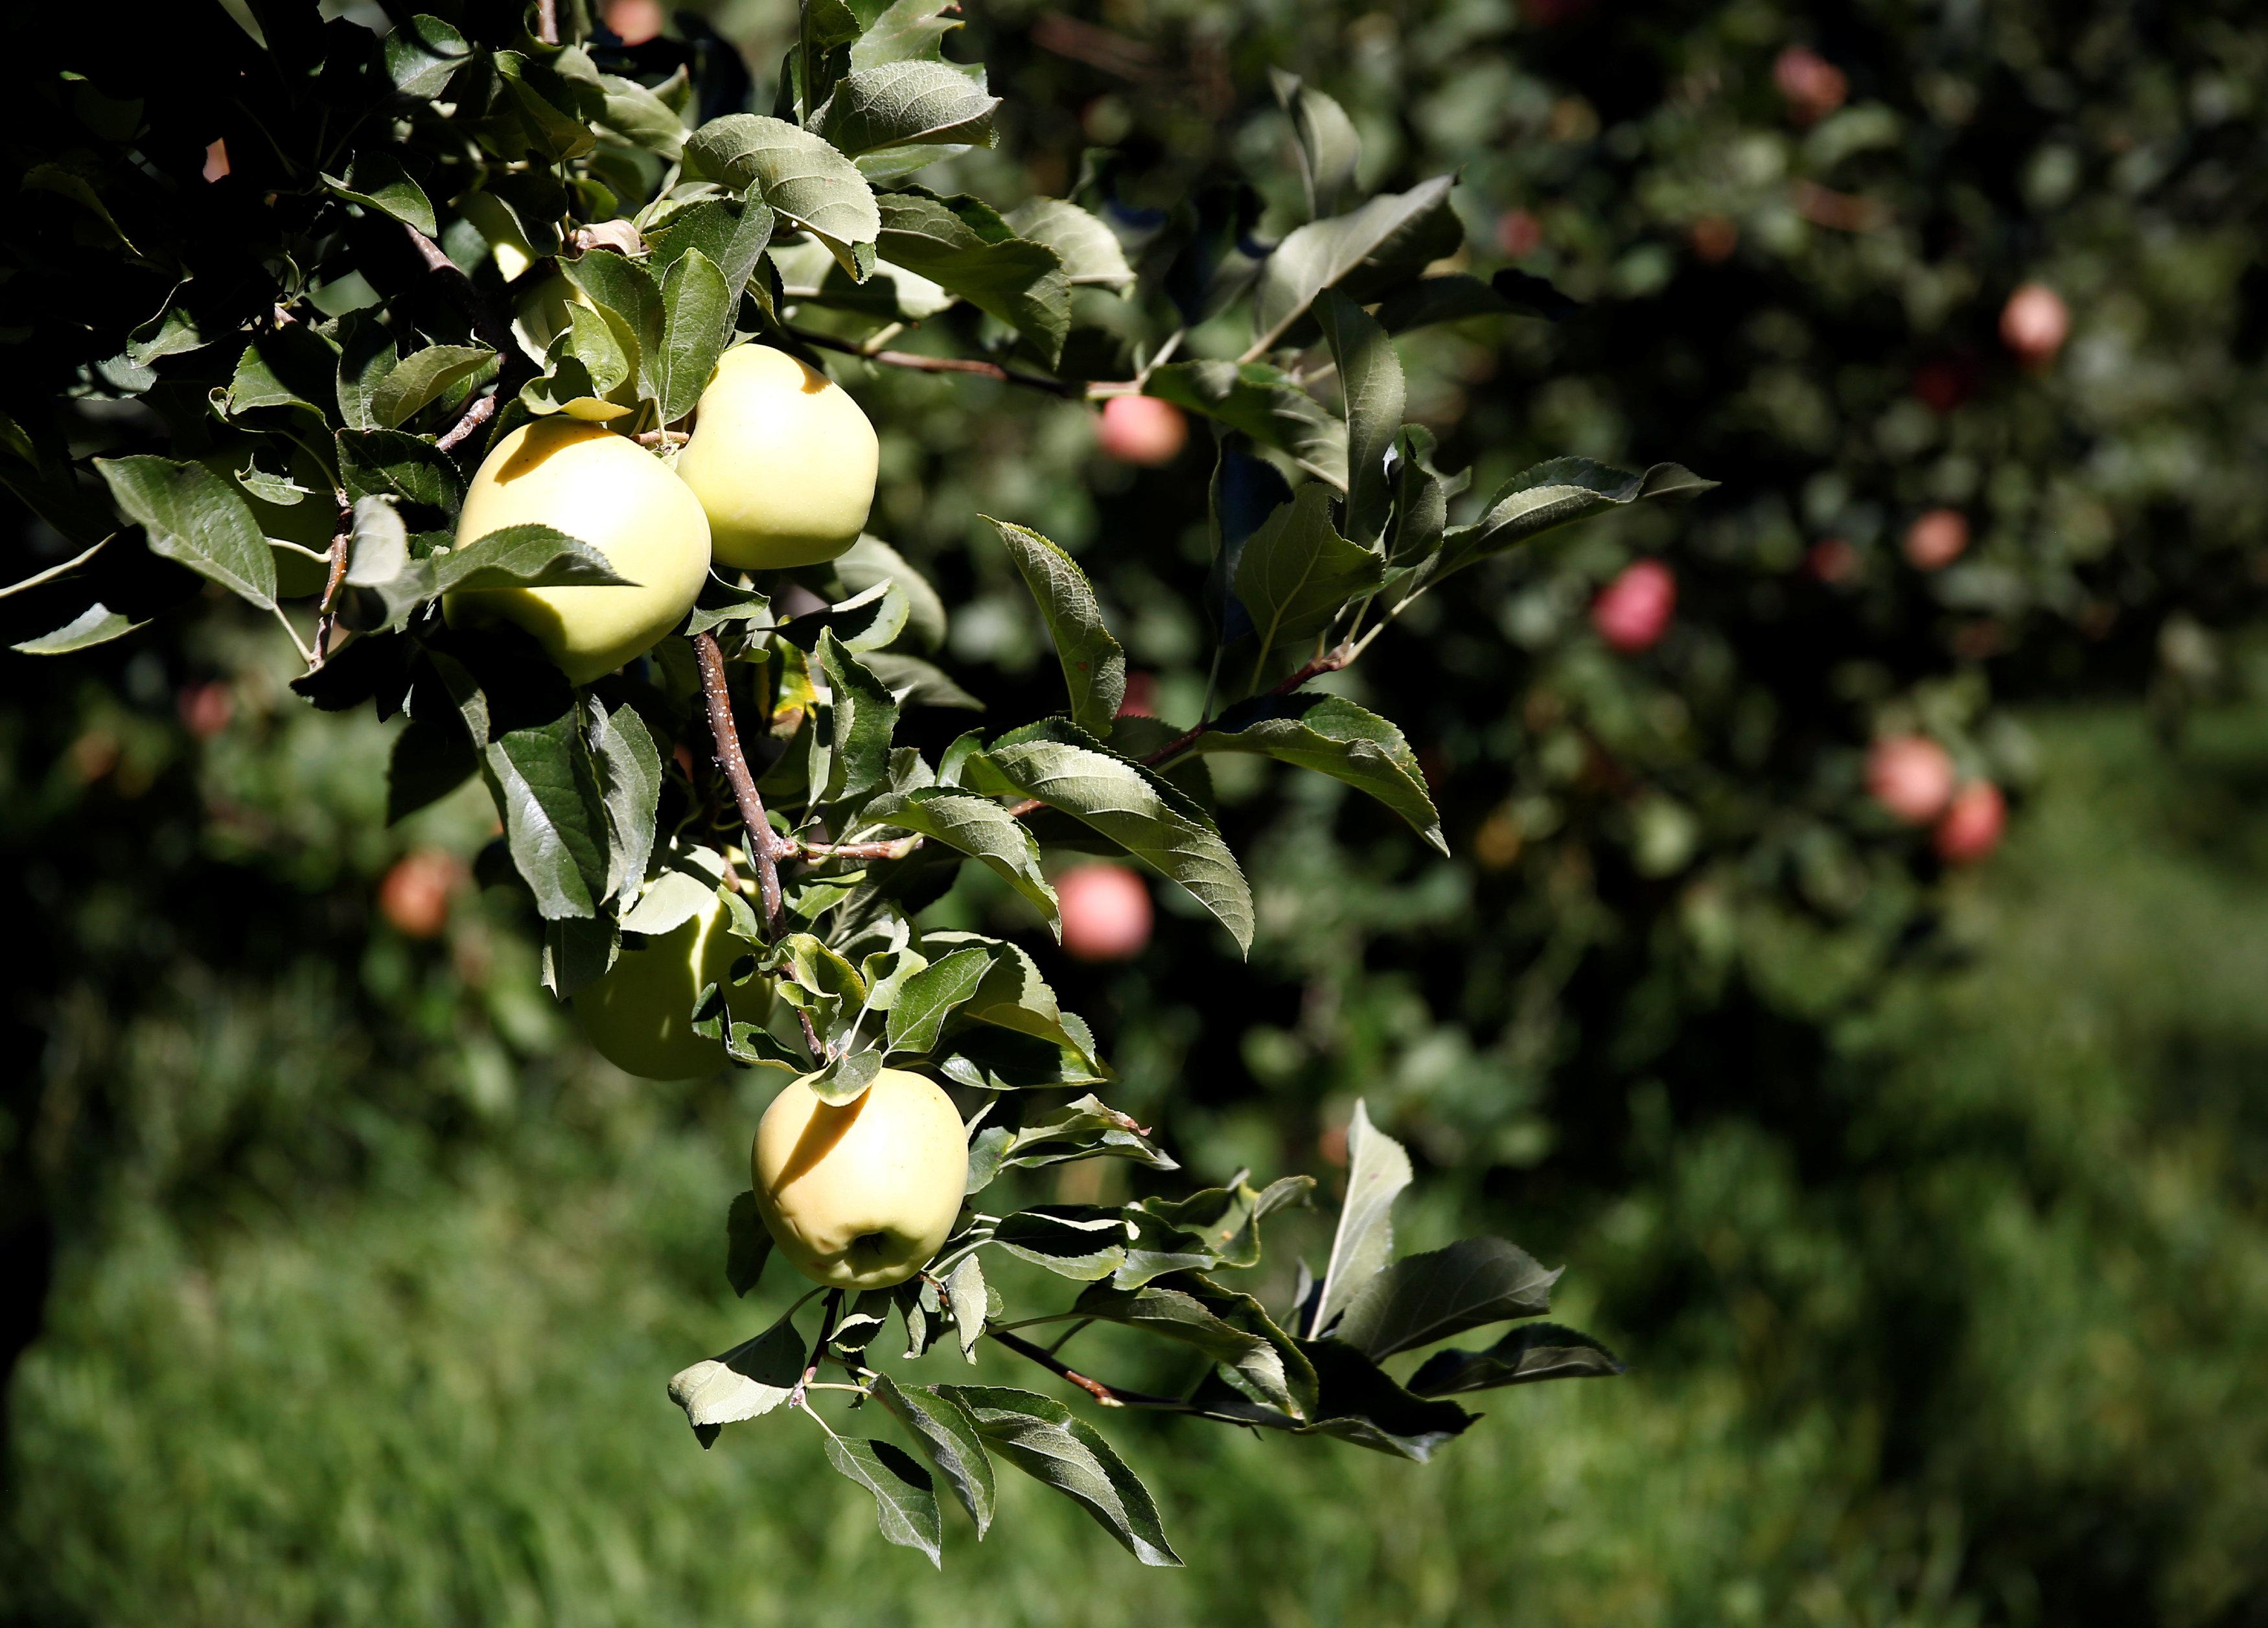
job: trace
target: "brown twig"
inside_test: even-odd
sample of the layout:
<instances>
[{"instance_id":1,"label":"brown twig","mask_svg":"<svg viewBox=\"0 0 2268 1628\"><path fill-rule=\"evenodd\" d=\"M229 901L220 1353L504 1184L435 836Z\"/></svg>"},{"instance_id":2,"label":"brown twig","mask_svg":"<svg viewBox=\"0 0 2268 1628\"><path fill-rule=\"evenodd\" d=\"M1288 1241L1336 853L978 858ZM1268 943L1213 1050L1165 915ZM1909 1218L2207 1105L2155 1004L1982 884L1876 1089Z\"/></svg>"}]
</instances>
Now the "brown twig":
<instances>
[{"instance_id":1,"label":"brown twig","mask_svg":"<svg viewBox=\"0 0 2268 1628\"><path fill-rule=\"evenodd\" d=\"M779 859L794 851L772 831L757 787L740 744L734 722L721 649L712 635L703 631L692 637L701 672L707 716L716 748L715 759L732 788L748 839L748 849L756 864L767 932L776 939L783 924L784 907L777 866Z\"/></svg>"},{"instance_id":2,"label":"brown twig","mask_svg":"<svg viewBox=\"0 0 2268 1628\"><path fill-rule=\"evenodd\" d=\"M1009 1350L1033 1361L1081 1389L1104 1406L1192 1413L1203 1411L1181 1399L1155 1396L1111 1386L1073 1369L1051 1352L1017 1336L995 1329L987 1329L985 1336Z\"/></svg>"},{"instance_id":3,"label":"brown twig","mask_svg":"<svg viewBox=\"0 0 2268 1628\"><path fill-rule=\"evenodd\" d=\"M788 1399L791 1406L803 1405L806 1389L813 1380L823 1358L828 1342L833 1332L843 1297L842 1289L830 1289L824 1305L818 1335L812 1346L805 1366Z\"/></svg>"},{"instance_id":4,"label":"brown twig","mask_svg":"<svg viewBox=\"0 0 2268 1628\"><path fill-rule=\"evenodd\" d=\"M807 1012L798 1008L797 1013L807 1050L814 1064L823 1064L827 1058L826 1049Z\"/></svg>"},{"instance_id":5,"label":"brown twig","mask_svg":"<svg viewBox=\"0 0 2268 1628\"><path fill-rule=\"evenodd\" d=\"M459 421L438 438L438 449L445 453L450 453L477 432L497 413L501 397L501 384L497 391L477 396L468 405Z\"/></svg>"},{"instance_id":6,"label":"brown twig","mask_svg":"<svg viewBox=\"0 0 2268 1628\"><path fill-rule=\"evenodd\" d=\"M538 0L536 36L540 42L548 45L556 45L558 41L556 0Z\"/></svg>"},{"instance_id":7,"label":"brown twig","mask_svg":"<svg viewBox=\"0 0 2268 1628\"><path fill-rule=\"evenodd\" d=\"M788 328L791 336L806 344L880 364L932 373L960 373L983 376L1071 400L1084 399L1090 391L1084 383L1057 379L1011 369L993 362L969 358L936 357L892 350L870 351L853 343L808 330Z\"/></svg>"},{"instance_id":8,"label":"brown twig","mask_svg":"<svg viewBox=\"0 0 2268 1628\"><path fill-rule=\"evenodd\" d=\"M801 843L797 845L799 857L815 859L853 858L892 860L906 858L921 846L924 839L917 835L895 840L835 843Z\"/></svg>"},{"instance_id":9,"label":"brown twig","mask_svg":"<svg viewBox=\"0 0 2268 1628\"><path fill-rule=\"evenodd\" d=\"M352 508L342 490L338 495L338 525L329 549L329 564L325 589L320 601L314 639L312 667L320 667L327 661L332 635L335 627L338 598L344 584L352 531Z\"/></svg>"},{"instance_id":10,"label":"brown twig","mask_svg":"<svg viewBox=\"0 0 2268 1628\"><path fill-rule=\"evenodd\" d=\"M452 262L431 239L404 222L401 229L431 276L438 278L482 343L497 354L499 366L494 390L469 401L458 422L438 439L439 449L448 453L471 438L498 413L504 401L518 391L521 381L534 371L513 336L510 325L493 310L462 269Z\"/></svg>"}]
</instances>

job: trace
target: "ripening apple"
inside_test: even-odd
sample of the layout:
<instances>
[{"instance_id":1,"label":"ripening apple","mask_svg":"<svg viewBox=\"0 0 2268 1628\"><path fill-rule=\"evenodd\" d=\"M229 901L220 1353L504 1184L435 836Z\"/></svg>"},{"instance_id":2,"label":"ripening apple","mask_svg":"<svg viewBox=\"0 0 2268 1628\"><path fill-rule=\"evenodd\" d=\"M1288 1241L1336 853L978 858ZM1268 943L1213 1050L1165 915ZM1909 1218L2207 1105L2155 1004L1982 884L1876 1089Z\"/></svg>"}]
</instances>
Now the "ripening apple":
<instances>
[{"instance_id":1,"label":"ripening apple","mask_svg":"<svg viewBox=\"0 0 2268 1628\"><path fill-rule=\"evenodd\" d=\"M2058 292L2044 284L2030 281L2015 289L2004 306L1999 320L1999 334L2006 346L2027 366L2039 368L2052 361L2070 334L2070 311Z\"/></svg>"},{"instance_id":2,"label":"ripening apple","mask_svg":"<svg viewBox=\"0 0 2268 1628\"><path fill-rule=\"evenodd\" d=\"M574 683L587 683L647 651L685 615L707 578L711 555L708 521L693 493L653 455L603 425L554 416L521 426L502 438L475 475L460 513L456 541L460 548L504 526L540 522L578 539L601 554L627 585L475 590L446 595L445 610L451 625L474 625L500 618L525 628Z\"/></svg>"},{"instance_id":3,"label":"ripening apple","mask_svg":"<svg viewBox=\"0 0 2268 1628\"><path fill-rule=\"evenodd\" d=\"M879 468L879 441L872 424L855 401L827 378L782 350L749 343L725 353L698 402L693 435L678 457L677 474L705 509L717 563L742 570L774 570L825 563L843 554L861 534L872 508Z\"/></svg>"},{"instance_id":4,"label":"ripening apple","mask_svg":"<svg viewBox=\"0 0 2268 1628\"><path fill-rule=\"evenodd\" d=\"M699 1036L691 1028L693 1010L704 986L725 983L728 998L740 1017L768 1003L768 983L753 974L736 984L730 981L731 968L751 948L726 929L727 909L721 890L710 907L637 949L625 948L606 975L572 997L575 1013L583 1032L602 1056L629 1073L658 1079L689 1079L715 1073L730 1060L722 1042Z\"/></svg>"},{"instance_id":5,"label":"ripening apple","mask_svg":"<svg viewBox=\"0 0 2268 1628\"><path fill-rule=\"evenodd\" d=\"M1940 508L1926 512L1911 523L1902 542L1902 551L1908 563L1919 571L1935 571L1951 564L1966 550L1970 539L1969 521L1957 509Z\"/></svg>"},{"instance_id":6,"label":"ripening apple","mask_svg":"<svg viewBox=\"0 0 2268 1628\"><path fill-rule=\"evenodd\" d=\"M467 880L467 867L456 856L439 850L420 849L402 857L391 866L381 882L378 900L380 912L393 927L406 937L424 939L438 937L446 925L453 897Z\"/></svg>"},{"instance_id":7,"label":"ripening apple","mask_svg":"<svg viewBox=\"0 0 2268 1628\"><path fill-rule=\"evenodd\" d=\"M1600 592L1591 608L1591 622L1600 636L1611 648L1629 654L1646 650L1659 641L1669 624L1676 601L1676 580L1668 567L1657 560L1643 559L1630 564Z\"/></svg>"},{"instance_id":8,"label":"ripening apple","mask_svg":"<svg viewBox=\"0 0 2268 1628\"><path fill-rule=\"evenodd\" d=\"M1184 447L1188 438L1187 420L1182 410L1172 403L1147 395L1130 394L1108 398L1095 423L1096 443L1105 454L1119 461L1144 467L1160 467L1171 463Z\"/></svg>"},{"instance_id":9,"label":"ripening apple","mask_svg":"<svg viewBox=\"0 0 2268 1628\"><path fill-rule=\"evenodd\" d=\"M1085 864L1069 869L1056 879L1064 950L1074 958L1090 961L1125 961L1139 954L1148 942L1152 929L1152 906L1150 893L1139 875L1127 866L1108 864Z\"/></svg>"},{"instance_id":10,"label":"ripening apple","mask_svg":"<svg viewBox=\"0 0 2268 1628\"><path fill-rule=\"evenodd\" d=\"M1966 865L1984 858L1998 846L2006 825L2006 801L1996 784L1979 779L1964 785L1954 798L1933 833L1933 844L1940 858L1951 865Z\"/></svg>"},{"instance_id":11,"label":"ripening apple","mask_svg":"<svg viewBox=\"0 0 2268 1628\"><path fill-rule=\"evenodd\" d=\"M1940 744L1922 735L1906 734L1877 740L1869 751L1867 762L1867 787L1874 800L1903 823L1917 826L1929 824L1944 812L1954 793L1955 774L1952 757Z\"/></svg>"},{"instance_id":12,"label":"ripening apple","mask_svg":"<svg viewBox=\"0 0 2268 1628\"><path fill-rule=\"evenodd\" d=\"M784 1088L762 1117L752 1149L753 1184L761 1214L779 1251L804 1275L821 1284L864 1289L889 1287L911 1277L932 1258L949 1235L965 1196L968 1162L965 1130L952 1101L935 1083L918 1074L884 1068L859 1099L840 1107L825 1104L800 1080Z\"/></svg>"}]
</instances>

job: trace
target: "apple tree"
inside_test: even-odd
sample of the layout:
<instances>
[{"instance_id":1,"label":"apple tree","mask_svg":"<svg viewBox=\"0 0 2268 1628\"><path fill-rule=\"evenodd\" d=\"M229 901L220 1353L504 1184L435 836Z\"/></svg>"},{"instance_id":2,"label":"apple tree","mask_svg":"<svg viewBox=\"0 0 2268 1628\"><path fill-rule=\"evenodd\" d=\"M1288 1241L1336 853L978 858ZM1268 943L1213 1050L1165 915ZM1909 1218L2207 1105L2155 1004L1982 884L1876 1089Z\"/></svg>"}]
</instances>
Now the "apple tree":
<instances>
[{"instance_id":1,"label":"apple tree","mask_svg":"<svg viewBox=\"0 0 2268 1628\"><path fill-rule=\"evenodd\" d=\"M782 1088L755 1135L750 1189L725 1217L731 1281L745 1295L777 1256L815 1285L776 1322L667 1381L704 1446L728 1424L800 1413L823 1431L828 1462L873 1496L884 1537L939 1557L941 1491L985 1531L1003 1464L1071 1497L1144 1563L1176 1563L1152 1498L1093 1419L1128 1407L1425 1458L1475 1423L1465 1393L1620 1369L1596 1340L1540 1319L1556 1274L1499 1238L1397 1256L1390 1216L1412 1163L1358 1108L1329 1256L1272 1305L1247 1290L1271 1215L1314 1198L1298 1173L1174 1191L1171 1153L1110 1101L1107 1038L1057 999L1042 947L920 923L967 865L986 867L1060 939L1052 858L1098 853L1135 860L1186 890L1241 953L1256 931L1251 888L1210 807L1209 758L1263 757L1344 781L1445 848L1425 775L1401 729L1328 684L1465 568L1589 515L1705 490L1686 469L1552 459L1479 498L1408 415L1396 336L1447 320L1531 318L1559 302L1536 278L1443 269L1462 242L1449 175L1366 196L1353 127L1336 102L1276 74L1307 218L1264 242L1251 185L1226 176L1171 210L1124 206L1099 150L1069 195L994 203L920 185L920 170L995 138L985 71L945 53L955 20L940 0L808 0L762 113L743 65L714 38L626 48L571 1L398 7L383 30L284 0L249 0L250 24L169 15L136 36L48 41L30 121L11 138L30 201L7 274L28 326L10 330L0 475L40 519L60 556L5 591L43 621L18 651L62 658L167 616L257 613L297 650L306 704L401 719L385 772L396 819L477 777L498 816L486 879L525 888L543 924L542 978L605 1056L665 1080L735 1067L772 1072ZM988 377L1153 427L1186 414L1211 430L1211 564L1182 585L1212 630L1208 693L1184 727L1129 711L1124 653L1080 564L1011 512L989 518L1061 660L1061 709L1016 726L957 726L977 701L939 661L953 606L868 523L878 470L875 431L830 366L840 363ZM1066 1347L1094 1323L1117 1324L1186 1354L1188 1381L1153 1396L1084 1371ZM1004 1203L1012 1173L1096 1158L1130 1161L1160 1190L1125 1204ZM1026 1360L1071 1396L966 1381L980 1342ZM1058 1293L1011 1305L1003 1261L1037 1266ZM1478 1350L1441 1343L1510 1323Z\"/></svg>"}]
</instances>

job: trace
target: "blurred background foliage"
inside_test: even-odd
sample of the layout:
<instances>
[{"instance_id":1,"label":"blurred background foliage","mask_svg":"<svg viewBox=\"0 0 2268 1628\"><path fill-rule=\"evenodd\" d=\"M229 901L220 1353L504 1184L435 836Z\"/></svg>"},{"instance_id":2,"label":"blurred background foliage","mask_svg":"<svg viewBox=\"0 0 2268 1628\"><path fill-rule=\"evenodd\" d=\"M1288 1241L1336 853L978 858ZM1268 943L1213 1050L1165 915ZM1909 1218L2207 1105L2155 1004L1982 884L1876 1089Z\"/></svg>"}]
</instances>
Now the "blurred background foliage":
<instances>
[{"instance_id":1,"label":"blurred background foliage","mask_svg":"<svg viewBox=\"0 0 2268 1628\"><path fill-rule=\"evenodd\" d=\"M589 1055L540 991L522 907L465 880L490 823L475 792L386 829L380 726L305 712L259 629L232 608L55 663L12 657L0 715L0 881L23 940L0 1122L8 1400L0 1612L27 1622L785 1622L853 1587L875 1620L1918 1624L2268 1621L2268 702L2256 630L2268 579L2267 25L2241 3L1612 6L1574 0L1349 5L1003 3L974 8L953 54L989 63L1006 133L933 180L1005 204L1073 188L1100 147L1126 210L1173 207L1230 157L1282 148L1264 70L1299 71L1344 101L1363 136L1366 187L1457 170L1476 269L1544 273L1584 306L1564 319L1433 328L1402 341L1414 409L1480 493L1546 455L1678 460L1724 484L1697 505L1600 520L1488 567L1336 680L1403 724L1434 782L1452 859L1320 778L1217 772L1225 829L1250 862L1263 925L1250 965L1166 889L1150 948L1125 964L1049 967L1125 1074L1116 1095L1205 1175L1327 1167L1356 1094L1431 1168L1414 1245L1499 1225L1569 1272L1567 1313L1634 1360L1616 1384L1516 1392L1430 1470L1314 1445L1135 1431L1189 1572L1138 1575L1076 1514L1027 1498L1004 1542L961 1548L943 1579L880 1543L799 1432L690 1447L660 1382L750 1323L721 1281L719 1223L766 1089L747 1075L676 1089L629 1080ZM1188 722L1203 692L1205 437L1160 469L1105 458L1087 409L971 379L843 369L885 438L875 528L945 586L956 674L1010 719L1056 704L1042 633L979 510L1033 525L1080 556L1163 717ZM2015 804L2007 847L1955 872L1865 795L1869 740L1927 733ZM1675 618L1648 650L1615 650L1586 611L1639 557L1674 572ZM767 80L792 20L778 0L729 0L707 15ZM2002 328L2011 293L2054 289L2070 333L2043 356ZM1005 932L1025 925L972 874L939 911ZM1949 564L1911 535L1933 510L1958 514L1967 544ZM1262 242L1295 216L1282 198L1248 224Z\"/></svg>"}]
</instances>

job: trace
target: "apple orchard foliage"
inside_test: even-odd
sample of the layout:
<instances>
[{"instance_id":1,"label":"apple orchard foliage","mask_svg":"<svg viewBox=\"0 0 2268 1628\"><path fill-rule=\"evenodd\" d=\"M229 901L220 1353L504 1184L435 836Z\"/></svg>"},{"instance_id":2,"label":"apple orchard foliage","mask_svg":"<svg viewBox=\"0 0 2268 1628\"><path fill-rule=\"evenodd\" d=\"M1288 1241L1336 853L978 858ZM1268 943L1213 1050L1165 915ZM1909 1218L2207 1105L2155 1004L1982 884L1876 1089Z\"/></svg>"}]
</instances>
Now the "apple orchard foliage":
<instances>
[{"instance_id":1,"label":"apple orchard foliage","mask_svg":"<svg viewBox=\"0 0 2268 1628\"><path fill-rule=\"evenodd\" d=\"M482 874L519 879L544 921L543 980L610 1057L663 1077L725 1063L773 1072L813 1123L856 1129L880 1079L944 1087L955 1111L944 1241L858 1278L669 1382L704 1445L726 1424L856 1398L863 1436L826 1428L829 1462L873 1494L884 1536L939 1557L942 1488L985 1531L1003 1462L1071 1496L1145 1564L1175 1563L1150 1495L1083 1412L1038 1391L954 1383L951 1370L989 1338L1092 1402L1340 1440L1420 1461L1474 1423L1462 1393L1619 1369L1596 1341L1538 1318L1557 1274L1496 1238L1396 1259L1389 1216L1411 1163L1356 1107L1344 1206L1324 1271L1272 1307L1235 1286L1271 1214L1312 1197L1299 1174L1120 1204L984 1207L1002 1172L1100 1157L1169 1176L1174 1158L1108 1101L1107 1048L1018 943L914 924L969 862L995 873L1054 936L1068 939L1050 853L1130 857L1189 893L1242 951L1256 931L1251 889L1210 807L1209 756L1266 757L1344 782L1445 848L1425 772L1394 722L1321 687L1445 578L1572 520L1705 490L1686 469L1551 459L1473 505L1406 408L1398 335L1554 306L1537 278L1440 271L1463 241L1448 175L1365 197L1353 128L1329 97L1277 76L1308 218L1268 246L1204 207L1147 217L1115 206L1099 161L1070 195L996 209L909 180L931 160L993 141L985 74L941 54L954 21L932 0L807 3L768 113L735 112L737 65L714 50L625 49L589 35L580 12L468 4L377 32L278 0L253 0L258 40L225 22L160 18L131 50L66 45L26 185L55 199L11 292L45 306L9 376L0 475L77 553L18 586L64 610L21 651L62 656L232 596L276 621L306 666L292 689L312 707L403 718L386 773L396 819L478 777L503 828ZM1184 584L1214 630L1204 712L1185 731L1127 709L1125 656L1081 567L1012 514L991 522L1061 659L1062 711L1018 726L939 727L976 701L937 662L953 608L885 538L853 534L873 490L872 431L848 500L828 463L855 435L823 369L845 351L894 366L968 371L1101 407L1105 443L1132 461L1167 459L1192 417L1213 433L1211 568ZM1099 1320L1186 1348L1191 1378L1170 1396L1116 1389L1014 1330ZM754 1190L730 1214L728 1275L744 1294L764 1271L778 1222L814 1275L821 1220L793 1221L761 1143ZM382 906L408 932L434 932L458 878L431 866L397 873ZM1011 1310L986 1267L1010 1258L1065 1280L1057 1301ZM1675 589L1661 567L1638 571L1627 646L1659 637ZM664 541L680 555L699 538L712 564L650 627ZM1069 947L1108 955L1137 947L1124 872L1094 868L1066 885L1119 888L1114 932ZM1160 325L1125 372L1088 366L1132 312ZM897 335L928 320L976 353L892 352ZM117 430L99 458L68 431L92 413ZM1390 1359L1506 1322L1486 1348ZM761 374L814 382L768 398L733 383Z\"/></svg>"}]
</instances>

